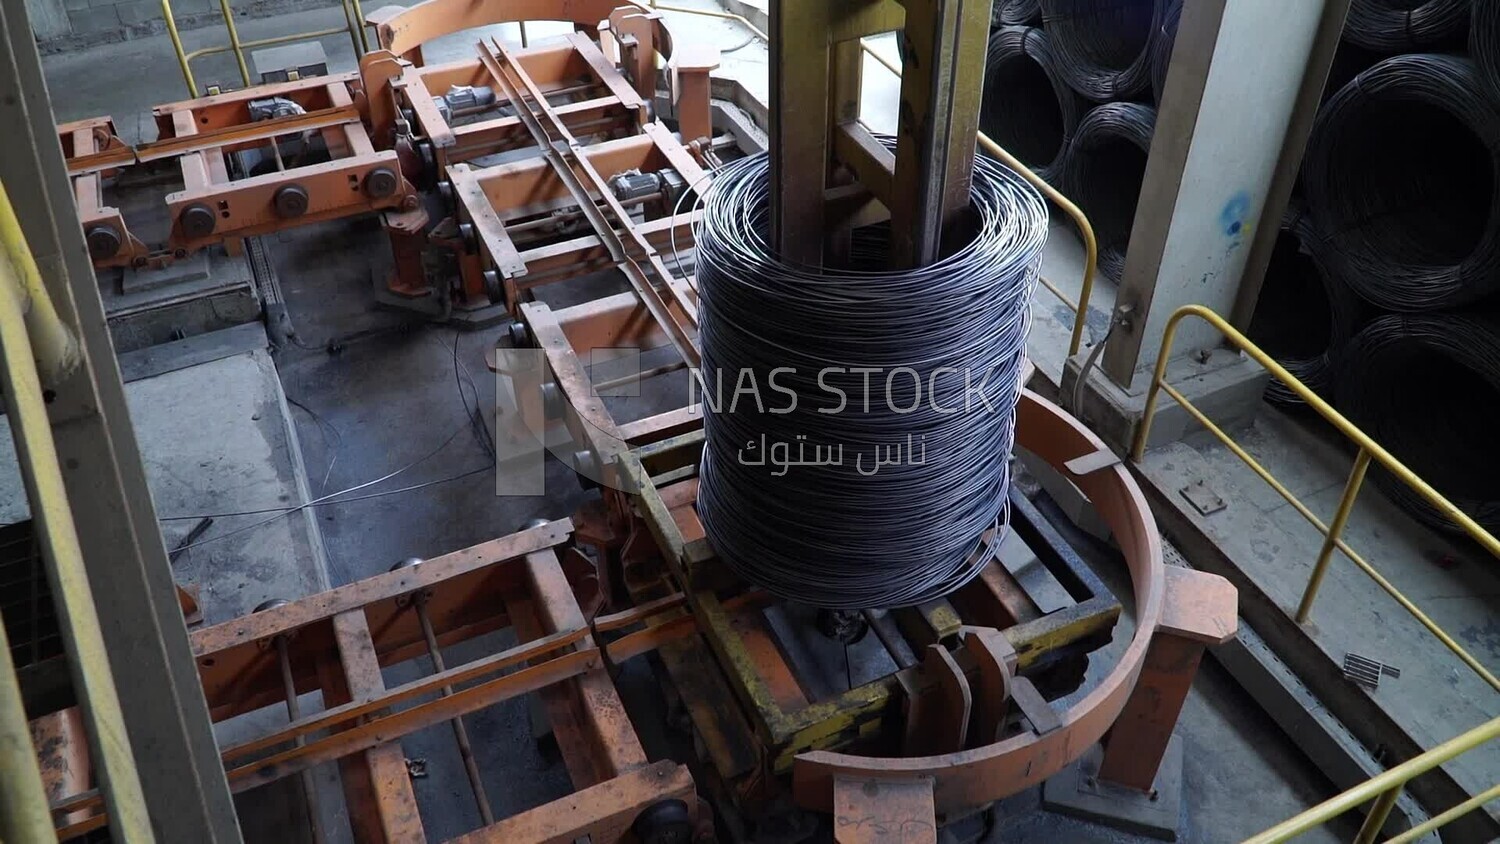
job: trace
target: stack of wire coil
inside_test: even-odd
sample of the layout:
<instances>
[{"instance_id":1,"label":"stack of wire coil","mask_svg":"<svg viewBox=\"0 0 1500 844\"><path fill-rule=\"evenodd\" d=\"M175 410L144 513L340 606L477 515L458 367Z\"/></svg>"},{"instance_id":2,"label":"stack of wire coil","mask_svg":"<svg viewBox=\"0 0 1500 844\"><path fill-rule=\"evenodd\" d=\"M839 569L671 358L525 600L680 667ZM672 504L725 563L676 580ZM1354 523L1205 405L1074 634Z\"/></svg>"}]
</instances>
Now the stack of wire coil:
<instances>
[{"instance_id":1,"label":"stack of wire coil","mask_svg":"<svg viewBox=\"0 0 1500 844\"><path fill-rule=\"evenodd\" d=\"M1300 381L1319 394L1328 394L1333 383L1340 356L1358 329L1367 309L1358 296L1335 277L1328 264L1330 249L1300 204L1295 201L1285 214L1266 271L1261 293L1248 330L1249 337ZM1301 404L1301 398L1279 380L1271 379L1265 398L1278 405L1293 406Z\"/></svg>"},{"instance_id":2,"label":"stack of wire coil","mask_svg":"<svg viewBox=\"0 0 1500 844\"><path fill-rule=\"evenodd\" d=\"M1128 246L1155 127L1156 111L1148 105L1137 103L1111 103L1094 108L1083 119L1073 137L1062 163L1062 191L1080 205L1088 215L1097 239L1099 271L1109 278L1118 280L1123 273Z\"/></svg>"},{"instance_id":3,"label":"stack of wire coil","mask_svg":"<svg viewBox=\"0 0 1500 844\"><path fill-rule=\"evenodd\" d=\"M1345 280L1375 305L1394 311L1438 310L1476 302L1500 290L1500 193L1494 185L1500 169L1500 108L1487 94L1472 60L1444 54L1409 54L1389 58L1362 73L1325 103L1307 149L1303 174L1308 203L1336 251Z\"/></svg>"},{"instance_id":4,"label":"stack of wire coil","mask_svg":"<svg viewBox=\"0 0 1500 844\"><path fill-rule=\"evenodd\" d=\"M1001 26L1033 25L1040 22L1042 18L1041 0L994 0L992 11L994 22Z\"/></svg>"},{"instance_id":5,"label":"stack of wire coil","mask_svg":"<svg viewBox=\"0 0 1500 844\"><path fill-rule=\"evenodd\" d=\"M1043 30L1033 27L1009 26L995 30L989 41L981 115L981 130L1048 182L1055 181L1062 156L1088 105L1062 78L1049 38Z\"/></svg>"},{"instance_id":6,"label":"stack of wire coil","mask_svg":"<svg viewBox=\"0 0 1500 844\"><path fill-rule=\"evenodd\" d=\"M949 226L939 261L908 271L866 269L887 253L888 229L873 228L856 233L856 267L808 266L779 257L769 243L770 205L767 158L760 154L731 164L717 175L696 226L706 441L700 472L698 512L716 553L739 577L783 598L824 608L845 610L912 606L947 595L974 577L990 559L982 537L1003 522L1032 293L1047 232L1047 209L1035 188L990 159L976 160L969 218Z\"/></svg>"},{"instance_id":7,"label":"stack of wire coil","mask_svg":"<svg viewBox=\"0 0 1500 844\"><path fill-rule=\"evenodd\" d=\"M1500 99L1500 3L1489 2L1479 2L1474 5L1470 36L1470 53L1484 77L1492 96Z\"/></svg>"},{"instance_id":8,"label":"stack of wire coil","mask_svg":"<svg viewBox=\"0 0 1500 844\"><path fill-rule=\"evenodd\" d=\"M1072 87L1087 98L1099 103L1132 99L1148 91L1150 86L1153 43L1160 37L1167 5L1166 0L1143 0L1139 2L1121 2L1117 0L1042 0L1043 21L1061 58L1061 68Z\"/></svg>"},{"instance_id":9,"label":"stack of wire coil","mask_svg":"<svg viewBox=\"0 0 1500 844\"><path fill-rule=\"evenodd\" d=\"M1468 29L1471 15L1471 0L1351 0L1343 36L1345 40L1383 54L1438 48L1460 43ZM1474 5L1485 6L1491 0L1480 0Z\"/></svg>"},{"instance_id":10,"label":"stack of wire coil","mask_svg":"<svg viewBox=\"0 0 1500 844\"><path fill-rule=\"evenodd\" d=\"M1350 343L1340 368L1337 399L1341 412L1478 523L1490 531L1500 530L1500 493L1493 482L1500 470L1500 448L1495 444L1492 409L1500 404L1500 324L1493 315L1452 314L1390 314L1372 321ZM1372 478L1395 503L1424 523L1442 530L1457 531L1455 524L1397 479L1377 466L1371 470Z\"/></svg>"}]
</instances>

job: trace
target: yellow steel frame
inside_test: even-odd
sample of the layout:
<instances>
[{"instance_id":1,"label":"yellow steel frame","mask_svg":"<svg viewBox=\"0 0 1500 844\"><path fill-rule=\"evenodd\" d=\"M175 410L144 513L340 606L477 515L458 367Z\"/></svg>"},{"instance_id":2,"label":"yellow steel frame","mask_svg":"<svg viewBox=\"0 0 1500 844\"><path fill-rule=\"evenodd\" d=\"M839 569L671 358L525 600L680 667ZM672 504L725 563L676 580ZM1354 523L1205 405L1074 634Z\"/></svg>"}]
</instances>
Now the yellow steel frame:
<instances>
[{"instance_id":1,"label":"yellow steel frame","mask_svg":"<svg viewBox=\"0 0 1500 844\"><path fill-rule=\"evenodd\" d=\"M126 842L151 842L153 835L110 666L53 437L36 360L49 355L32 331L45 324L47 331L72 337L71 329L61 321L42 285L40 274L5 188L0 184L0 339L0 383L36 532L44 552L48 579L67 651L74 687L77 691L110 816L112 838ZM7 654L0 662L0 775L0 838L7 842L56 841L44 793L38 807L39 781L33 778L38 767L7 642L0 641ZM40 830L40 820L46 819L48 830ZM30 753L29 763L17 758Z\"/></svg>"},{"instance_id":2,"label":"yellow steel frame","mask_svg":"<svg viewBox=\"0 0 1500 844\"><path fill-rule=\"evenodd\" d=\"M1075 314L1068 351L1069 358L1077 354L1080 349L1097 268L1098 248L1095 233L1089 220L1080 208L985 134L981 131L977 136L980 147L1023 177L1072 219L1080 232L1085 246L1085 267L1081 284L1079 300L1075 302L1052 282L1044 277L1039 277L1040 283ZM724 12L667 5L651 1L651 7L660 11L697 15L735 21L748 29L763 42L769 40L766 34L743 16ZM901 67L875 51L865 40L860 39L860 48L898 78L902 75Z\"/></svg>"},{"instance_id":3,"label":"yellow steel frame","mask_svg":"<svg viewBox=\"0 0 1500 844\"><path fill-rule=\"evenodd\" d=\"M1374 804L1355 839L1355 844L1373 844L1407 782L1464 753L1500 738L1500 717L1446 742L1311 809L1247 840L1244 844L1276 844L1290 840L1320 826L1328 821L1373 799ZM1401 844L1416 840L1485 804L1500 798L1500 785L1496 785L1468 800L1386 841L1386 844Z\"/></svg>"},{"instance_id":4,"label":"yellow steel frame","mask_svg":"<svg viewBox=\"0 0 1500 844\"><path fill-rule=\"evenodd\" d=\"M369 49L368 34L365 30L361 0L340 0L346 22L346 26L291 34L249 41L240 41L229 0L219 0L220 10L229 40L228 44L210 46L190 52L185 52L169 0L160 0L164 21L190 96L197 99L200 95L191 67L192 60L207 55L229 52L233 53L243 84L247 87L253 85L244 54L245 50L287 43L310 40L345 32L349 33L357 61Z\"/></svg>"},{"instance_id":5,"label":"yellow steel frame","mask_svg":"<svg viewBox=\"0 0 1500 844\"><path fill-rule=\"evenodd\" d=\"M1372 461L1378 463L1459 526L1477 543L1500 559L1500 542L1281 366L1213 310L1201 305L1186 305L1174 312L1166 324L1159 357L1147 396L1142 421L1133 443L1132 459L1138 463L1143 458L1160 394L1164 392L1218 439L1326 537L1296 612L1297 622L1306 623L1335 549L1341 551L1488 684L1500 692L1500 681L1340 537ZM1331 525L1323 522L1260 463L1176 389L1165 382L1165 373L1179 323L1189 316L1203 319L1224 335L1233 346L1259 363L1360 449Z\"/></svg>"},{"instance_id":6,"label":"yellow steel frame","mask_svg":"<svg viewBox=\"0 0 1500 844\"><path fill-rule=\"evenodd\" d=\"M1500 559L1500 542L1301 382L1214 311L1202 305L1188 305L1176 310L1167 322L1153 378L1148 391L1143 418L1132 445L1131 459L1138 463L1143 459L1161 393L1165 393L1240 459L1326 537L1294 615L1299 624L1307 621L1335 550L1339 550L1490 686L1500 691L1500 680L1493 674L1341 538L1371 463L1377 463L1457 524L1477 543ZM1267 469L1164 379L1179 324L1188 317L1201 318L1222 334L1232 346L1255 360L1359 448L1332 521L1326 525ZM1257 844L1285 841L1377 796L1356 843L1372 844L1406 782L1460 754L1500 737L1500 719L1496 719L1445 743L1254 838ZM1410 841L1500 797L1499 784L1391 840L1395 842Z\"/></svg>"}]
</instances>

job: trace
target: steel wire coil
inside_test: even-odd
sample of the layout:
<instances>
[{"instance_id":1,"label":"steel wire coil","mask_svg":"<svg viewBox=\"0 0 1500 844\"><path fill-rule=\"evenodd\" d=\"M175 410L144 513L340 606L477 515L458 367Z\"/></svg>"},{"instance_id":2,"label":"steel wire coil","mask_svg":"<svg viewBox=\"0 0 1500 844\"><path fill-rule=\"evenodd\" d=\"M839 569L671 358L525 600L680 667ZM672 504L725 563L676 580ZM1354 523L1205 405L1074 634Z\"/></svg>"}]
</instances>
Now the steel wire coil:
<instances>
[{"instance_id":1,"label":"steel wire coil","mask_svg":"<svg viewBox=\"0 0 1500 844\"><path fill-rule=\"evenodd\" d=\"M989 560L980 541L987 531L1004 524L1010 458L1032 295L1047 231L1047 209L1039 193L1018 176L988 158L975 160L971 213L950 227L942 258L930 266L908 271L808 266L779 257L768 243L770 207L767 157L761 154L733 163L716 175L696 228L706 443L700 469L698 513L717 556L743 579L785 599L834 610L911 606L944 596L972 579ZM888 226L858 231L854 246L858 265L871 265L888 252ZM753 381L763 402L732 395Z\"/></svg>"},{"instance_id":2,"label":"steel wire coil","mask_svg":"<svg viewBox=\"0 0 1500 844\"><path fill-rule=\"evenodd\" d=\"M1063 191L1084 210L1093 226L1098 243L1098 268L1108 278L1118 281L1122 273L1154 130L1156 111L1150 106L1134 103L1114 103L1095 107L1085 116L1072 138L1061 165Z\"/></svg>"},{"instance_id":3,"label":"steel wire coil","mask_svg":"<svg viewBox=\"0 0 1500 844\"><path fill-rule=\"evenodd\" d=\"M1329 268L1329 248L1303 208L1295 202L1284 216L1248 332L1250 338L1308 387L1325 398L1330 398L1338 359L1369 309ZM1266 392L1267 401L1284 406L1301 406L1303 401L1279 380L1271 379Z\"/></svg>"},{"instance_id":4,"label":"steel wire coil","mask_svg":"<svg viewBox=\"0 0 1500 844\"><path fill-rule=\"evenodd\" d=\"M1095 102L1134 99L1150 88L1153 45L1161 32L1168 0L1041 0L1044 26L1051 37L1064 77L1079 94Z\"/></svg>"},{"instance_id":5,"label":"steel wire coil","mask_svg":"<svg viewBox=\"0 0 1500 844\"><path fill-rule=\"evenodd\" d=\"M1005 27L993 33L989 42L980 120L981 130L1049 182L1053 182L1068 142L1089 105L1071 89L1059 73L1049 38L1042 29L1027 27Z\"/></svg>"},{"instance_id":6,"label":"steel wire coil","mask_svg":"<svg viewBox=\"0 0 1500 844\"><path fill-rule=\"evenodd\" d=\"M1365 48L1386 54L1419 51L1452 44L1461 44L1470 22L1472 0L1351 0L1343 34L1343 39ZM1482 6L1493 0L1482 0L1477 5Z\"/></svg>"},{"instance_id":7,"label":"steel wire coil","mask_svg":"<svg viewBox=\"0 0 1500 844\"><path fill-rule=\"evenodd\" d=\"M1500 3L1488 0L1474 4L1469 43L1470 53L1488 84L1491 96L1500 101Z\"/></svg>"},{"instance_id":8,"label":"steel wire coil","mask_svg":"<svg viewBox=\"0 0 1500 844\"><path fill-rule=\"evenodd\" d=\"M1041 0L995 0L993 8L993 20L997 25L1006 26L1029 25L1040 23L1042 18Z\"/></svg>"},{"instance_id":9,"label":"steel wire coil","mask_svg":"<svg viewBox=\"0 0 1500 844\"><path fill-rule=\"evenodd\" d=\"M1335 388L1336 398L1342 413L1479 524L1492 531L1500 529L1500 493L1493 482L1500 469L1500 446L1494 436L1494 411L1500 404L1500 323L1494 317L1447 314L1384 315L1363 328L1348 345ZM1390 473L1376 467L1371 470L1375 481L1395 503L1425 524L1454 532L1459 528Z\"/></svg>"},{"instance_id":10,"label":"steel wire coil","mask_svg":"<svg viewBox=\"0 0 1500 844\"><path fill-rule=\"evenodd\" d=\"M1304 159L1303 182L1310 210L1339 255L1335 267L1347 283L1368 300L1389 310L1414 311L1449 308L1478 300L1500 289L1500 193L1494 186L1500 168L1500 109L1484 95L1475 64L1466 59L1450 55L1413 54L1386 59L1358 75L1322 107Z\"/></svg>"},{"instance_id":11,"label":"steel wire coil","mask_svg":"<svg viewBox=\"0 0 1500 844\"><path fill-rule=\"evenodd\" d=\"M1159 107L1163 97L1182 12L1182 0L1169 0L1158 34L1151 44L1150 66L1153 101Z\"/></svg>"}]
</instances>

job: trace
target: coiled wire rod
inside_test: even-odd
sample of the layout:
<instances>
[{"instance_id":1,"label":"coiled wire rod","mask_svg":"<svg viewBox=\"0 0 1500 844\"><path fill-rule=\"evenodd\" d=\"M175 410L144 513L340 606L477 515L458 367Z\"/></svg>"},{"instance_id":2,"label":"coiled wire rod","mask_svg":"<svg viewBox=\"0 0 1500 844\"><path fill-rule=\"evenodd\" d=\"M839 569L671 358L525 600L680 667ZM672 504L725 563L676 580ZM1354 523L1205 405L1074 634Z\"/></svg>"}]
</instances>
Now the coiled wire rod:
<instances>
[{"instance_id":1,"label":"coiled wire rod","mask_svg":"<svg viewBox=\"0 0 1500 844\"><path fill-rule=\"evenodd\" d=\"M1117 282L1122 274L1155 126L1156 112L1151 106L1134 103L1111 103L1094 108L1082 120L1070 143L1061 165L1063 192L1073 198L1088 216L1094 227L1098 242L1098 263L1100 272Z\"/></svg>"},{"instance_id":2,"label":"coiled wire rod","mask_svg":"<svg viewBox=\"0 0 1500 844\"><path fill-rule=\"evenodd\" d=\"M1286 210L1247 335L1287 370L1320 396L1331 399L1335 369L1339 356L1371 309L1329 269L1329 248L1300 204L1295 202ZM1275 404L1298 407L1304 403L1296 393L1274 377L1267 386L1266 399Z\"/></svg>"},{"instance_id":3,"label":"coiled wire rod","mask_svg":"<svg viewBox=\"0 0 1500 844\"><path fill-rule=\"evenodd\" d=\"M1096 102L1133 99L1150 88L1153 44L1160 37L1168 0L1042 0L1044 27L1052 39L1061 71L1071 86L1083 96Z\"/></svg>"},{"instance_id":4,"label":"coiled wire rod","mask_svg":"<svg viewBox=\"0 0 1500 844\"><path fill-rule=\"evenodd\" d=\"M1493 480L1500 471L1500 446L1494 436L1493 409L1500 404L1500 323L1492 315L1480 317L1448 313L1385 316L1371 322L1348 344L1334 391L1340 409L1349 419L1483 527L1491 531L1500 530L1500 495ZM1460 529L1399 480L1382 470L1371 468L1372 478L1393 501L1424 523L1450 532Z\"/></svg>"},{"instance_id":5,"label":"coiled wire rod","mask_svg":"<svg viewBox=\"0 0 1500 844\"><path fill-rule=\"evenodd\" d=\"M1472 0L1426 0L1420 3L1409 0L1351 0L1342 38L1364 48L1387 54L1416 51L1452 44L1461 44L1470 22ZM1494 0L1479 0L1474 6L1484 6Z\"/></svg>"},{"instance_id":6,"label":"coiled wire rod","mask_svg":"<svg viewBox=\"0 0 1500 844\"><path fill-rule=\"evenodd\" d=\"M1150 58L1151 70L1151 84L1153 101L1159 107L1163 98L1168 74L1183 10L1183 0L1170 0L1163 17L1163 21L1156 38L1152 41Z\"/></svg>"},{"instance_id":7,"label":"coiled wire rod","mask_svg":"<svg viewBox=\"0 0 1500 844\"><path fill-rule=\"evenodd\" d=\"M1370 301L1389 310L1414 311L1449 308L1477 301L1500 289L1500 190L1495 189L1500 167L1500 108L1485 94L1475 64L1462 57L1432 54L1412 54L1388 58L1356 76L1323 106L1310 138L1302 174L1309 209L1340 256L1337 268L1348 284Z\"/></svg>"},{"instance_id":8,"label":"coiled wire rod","mask_svg":"<svg viewBox=\"0 0 1500 844\"><path fill-rule=\"evenodd\" d=\"M823 608L849 610L911 606L946 595L973 578L990 559L980 537L1003 523L1014 425L1033 292L1047 231L1047 209L1038 191L1011 171L986 158L975 159L971 212L950 226L942 258L928 267L899 272L880 269L889 250L889 231L878 226L855 231L852 266L818 268L782 259L768 243L770 205L767 156L759 154L729 165L715 177L696 225L706 436L697 508L709 540L722 560L742 578L783 598Z\"/></svg>"},{"instance_id":9,"label":"coiled wire rod","mask_svg":"<svg viewBox=\"0 0 1500 844\"><path fill-rule=\"evenodd\" d=\"M1002 26L1031 25L1040 23L1042 19L1041 0L994 0L993 17L995 23Z\"/></svg>"},{"instance_id":10,"label":"coiled wire rod","mask_svg":"<svg viewBox=\"0 0 1500 844\"><path fill-rule=\"evenodd\" d=\"M1028 27L1005 27L993 33L989 42L980 120L981 131L1008 150L1050 184L1059 175L1058 166L1071 136L1088 108L1088 103L1071 89L1059 73L1049 38L1042 29Z\"/></svg>"},{"instance_id":11,"label":"coiled wire rod","mask_svg":"<svg viewBox=\"0 0 1500 844\"><path fill-rule=\"evenodd\" d=\"M1469 43L1470 53L1485 79L1492 97L1500 102L1500 4L1490 0L1474 3Z\"/></svg>"}]
</instances>

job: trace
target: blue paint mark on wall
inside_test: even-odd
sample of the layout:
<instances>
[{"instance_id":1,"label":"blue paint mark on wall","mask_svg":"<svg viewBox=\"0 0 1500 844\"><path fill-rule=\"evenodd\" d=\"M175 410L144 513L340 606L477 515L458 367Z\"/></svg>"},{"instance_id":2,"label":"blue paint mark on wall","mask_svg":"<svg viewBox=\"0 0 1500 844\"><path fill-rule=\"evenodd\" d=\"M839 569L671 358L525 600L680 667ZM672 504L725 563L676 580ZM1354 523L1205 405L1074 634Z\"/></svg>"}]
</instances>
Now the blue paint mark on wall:
<instances>
[{"instance_id":1,"label":"blue paint mark on wall","mask_svg":"<svg viewBox=\"0 0 1500 844\"><path fill-rule=\"evenodd\" d=\"M1249 224L1247 218L1251 210L1251 198L1248 191L1241 190L1232 196L1221 211L1220 220L1223 229L1227 237L1238 241L1243 235Z\"/></svg>"}]
</instances>

